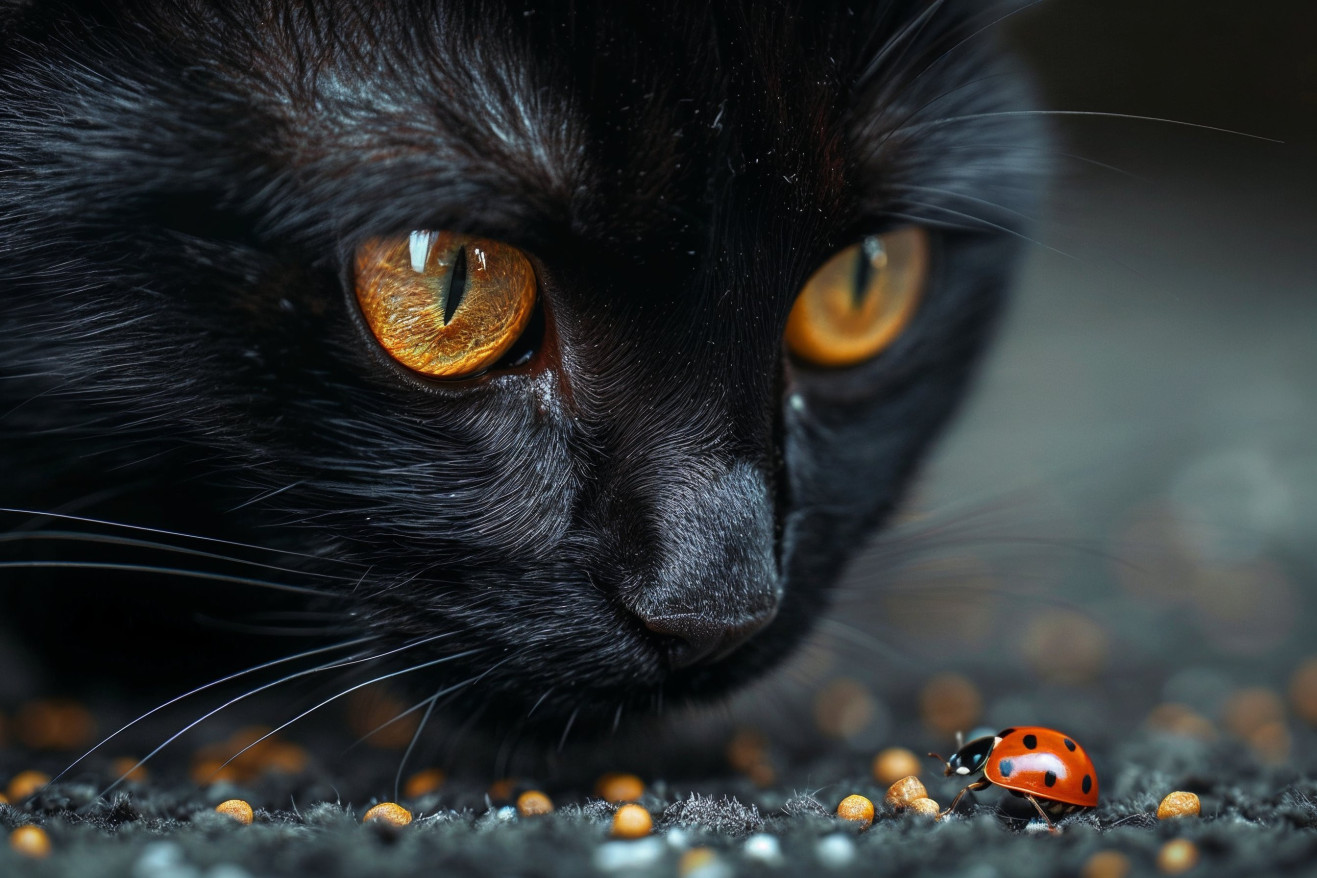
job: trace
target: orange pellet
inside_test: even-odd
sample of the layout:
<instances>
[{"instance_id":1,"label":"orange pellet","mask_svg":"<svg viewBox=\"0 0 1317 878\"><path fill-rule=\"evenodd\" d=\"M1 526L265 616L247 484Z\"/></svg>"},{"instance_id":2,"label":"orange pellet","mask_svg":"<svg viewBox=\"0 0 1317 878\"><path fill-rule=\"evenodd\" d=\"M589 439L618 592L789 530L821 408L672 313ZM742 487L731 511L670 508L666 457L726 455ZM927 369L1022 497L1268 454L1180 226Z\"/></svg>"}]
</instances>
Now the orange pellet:
<instances>
[{"instance_id":1,"label":"orange pellet","mask_svg":"<svg viewBox=\"0 0 1317 878\"><path fill-rule=\"evenodd\" d=\"M1175 839L1167 842L1159 851L1156 860L1158 870L1168 874L1178 874L1187 871L1196 865L1199 858L1199 851L1193 843L1186 839Z\"/></svg>"},{"instance_id":2,"label":"orange pellet","mask_svg":"<svg viewBox=\"0 0 1317 878\"><path fill-rule=\"evenodd\" d=\"M1154 708L1147 717L1146 724L1153 729L1182 737L1194 738L1209 741L1216 738L1218 732L1211 721L1187 706L1179 703L1165 703Z\"/></svg>"},{"instance_id":3,"label":"orange pellet","mask_svg":"<svg viewBox=\"0 0 1317 878\"><path fill-rule=\"evenodd\" d=\"M678 876L686 876L704 869L714 866L718 860L717 854L713 849L706 847L695 847L684 852L678 860Z\"/></svg>"},{"instance_id":4,"label":"orange pellet","mask_svg":"<svg viewBox=\"0 0 1317 878\"><path fill-rule=\"evenodd\" d=\"M362 819L362 823L379 822L399 827L408 825L413 819L411 812L397 803L387 802L378 804L367 811Z\"/></svg>"},{"instance_id":5,"label":"orange pellet","mask_svg":"<svg viewBox=\"0 0 1317 878\"><path fill-rule=\"evenodd\" d=\"M1292 708L1297 716L1309 724L1317 727L1317 656L1313 656L1301 663L1290 678L1288 692Z\"/></svg>"},{"instance_id":6,"label":"orange pellet","mask_svg":"<svg viewBox=\"0 0 1317 878\"><path fill-rule=\"evenodd\" d=\"M379 749L405 749L415 737L420 721L420 714L407 712L409 704L390 692L383 686L376 684L354 692L347 700L347 722L352 732L362 739L367 746Z\"/></svg>"},{"instance_id":7,"label":"orange pellet","mask_svg":"<svg viewBox=\"0 0 1317 878\"><path fill-rule=\"evenodd\" d=\"M651 832L653 825L652 817L644 807L634 804L625 804L620 807L614 815L612 826L612 835L617 838L628 839L638 839L646 836Z\"/></svg>"},{"instance_id":8,"label":"orange pellet","mask_svg":"<svg viewBox=\"0 0 1317 878\"><path fill-rule=\"evenodd\" d=\"M404 788L404 795L408 798L418 798L435 792L441 788L446 779L445 773L438 769L427 769L412 775L407 781Z\"/></svg>"},{"instance_id":9,"label":"orange pellet","mask_svg":"<svg viewBox=\"0 0 1317 878\"><path fill-rule=\"evenodd\" d=\"M11 848L20 855L37 859L44 858L51 853L51 843L48 835L43 828L32 825L26 825L17 828L10 833L9 840Z\"/></svg>"},{"instance_id":10,"label":"orange pellet","mask_svg":"<svg viewBox=\"0 0 1317 878\"><path fill-rule=\"evenodd\" d=\"M26 799L48 784L51 779L48 775L38 771L29 770L20 773L12 778L7 789L7 794L11 802L17 803Z\"/></svg>"},{"instance_id":11,"label":"orange pellet","mask_svg":"<svg viewBox=\"0 0 1317 878\"><path fill-rule=\"evenodd\" d=\"M50 699L30 702L21 708L15 719L17 735L24 744L33 749L62 750L78 749L91 743L95 737L95 723L90 711L78 703L65 699Z\"/></svg>"},{"instance_id":12,"label":"orange pellet","mask_svg":"<svg viewBox=\"0 0 1317 878\"><path fill-rule=\"evenodd\" d=\"M840 801L836 811L838 817L861 824L864 828L870 826L873 822L875 811L872 801L861 795L851 795Z\"/></svg>"},{"instance_id":13,"label":"orange pellet","mask_svg":"<svg viewBox=\"0 0 1317 878\"><path fill-rule=\"evenodd\" d=\"M230 799L215 807L215 811L226 816L243 825L251 825L254 819L253 809L249 803L240 799Z\"/></svg>"},{"instance_id":14,"label":"orange pellet","mask_svg":"<svg viewBox=\"0 0 1317 878\"><path fill-rule=\"evenodd\" d=\"M117 779L121 778L129 783L142 783L149 779L149 775L144 765L139 765L139 759L132 757L121 757L113 760L110 766L110 773Z\"/></svg>"},{"instance_id":15,"label":"orange pellet","mask_svg":"<svg viewBox=\"0 0 1317 878\"><path fill-rule=\"evenodd\" d=\"M4 793L0 793L0 805L5 805L9 804L9 799Z\"/></svg>"},{"instance_id":16,"label":"orange pellet","mask_svg":"<svg viewBox=\"0 0 1317 878\"><path fill-rule=\"evenodd\" d=\"M743 773L749 773L755 766L768 760L768 744L763 735L754 729L742 729L736 733L728 743L726 751L727 760L732 768Z\"/></svg>"},{"instance_id":17,"label":"orange pellet","mask_svg":"<svg viewBox=\"0 0 1317 878\"><path fill-rule=\"evenodd\" d=\"M905 748L894 747L883 750L876 755L872 764L873 777L881 784L890 785L903 778L918 775L924 766L915 753Z\"/></svg>"},{"instance_id":18,"label":"orange pellet","mask_svg":"<svg viewBox=\"0 0 1317 878\"><path fill-rule=\"evenodd\" d=\"M1199 816L1201 809L1199 797L1191 792L1175 791L1165 796L1161 801L1157 810L1157 817L1162 820L1181 817L1194 817Z\"/></svg>"},{"instance_id":19,"label":"orange pellet","mask_svg":"<svg viewBox=\"0 0 1317 878\"><path fill-rule=\"evenodd\" d=\"M1284 703L1278 694L1268 689L1257 687L1243 689L1233 692L1224 705L1222 719L1223 725L1233 734L1245 740L1249 739L1258 729L1268 724L1283 721L1285 717L1285 708Z\"/></svg>"},{"instance_id":20,"label":"orange pellet","mask_svg":"<svg viewBox=\"0 0 1317 878\"><path fill-rule=\"evenodd\" d=\"M211 784L225 782L237 782L241 780L239 772L234 763L225 765L223 759L204 759L194 762L190 770L190 777L197 786L207 786Z\"/></svg>"},{"instance_id":21,"label":"orange pellet","mask_svg":"<svg viewBox=\"0 0 1317 878\"><path fill-rule=\"evenodd\" d=\"M841 678L828 683L815 697L814 712L816 725L823 734L831 738L844 740L854 737L864 730L872 721L877 709L873 696L864 684L848 678Z\"/></svg>"},{"instance_id":22,"label":"orange pellet","mask_svg":"<svg viewBox=\"0 0 1317 878\"><path fill-rule=\"evenodd\" d=\"M907 776L891 784L886 793L884 801L890 806L900 809L905 807L915 800L928 797L926 788L917 777Z\"/></svg>"},{"instance_id":23,"label":"orange pellet","mask_svg":"<svg viewBox=\"0 0 1317 878\"><path fill-rule=\"evenodd\" d=\"M611 803L622 803L638 800L645 793L645 786L642 780L636 775L624 773L607 773L600 777L596 784L595 791L599 798Z\"/></svg>"},{"instance_id":24,"label":"orange pellet","mask_svg":"<svg viewBox=\"0 0 1317 878\"><path fill-rule=\"evenodd\" d=\"M515 778L505 778L494 781L490 786L488 790L488 796L494 802L505 802L511 800L514 795L517 782Z\"/></svg>"},{"instance_id":25,"label":"orange pellet","mask_svg":"<svg viewBox=\"0 0 1317 878\"><path fill-rule=\"evenodd\" d=\"M531 790L522 793L517 799L516 805L518 813L523 816L536 816L550 813L555 809L551 800L546 794L537 790Z\"/></svg>"},{"instance_id":26,"label":"orange pellet","mask_svg":"<svg viewBox=\"0 0 1317 878\"><path fill-rule=\"evenodd\" d=\"M922 797L911 800L905 807L906 811L925 817L936 818L940 815L941 811L940 805L936 801L926 797Z\"/></svg>"},{"instance_id":27,"label":"orange pellet","mask_svg":"<svg viewBox=\"0 0 1317 878\"><path fill-rule=\"evenodd\" d=\"M922 690L919 700L921 717L926 725L942 735L950 735L973 728L982 711L982 699L977 689L968 679L956 674L942 674L931 679Z\"/></svg>"},{"instance_id":28,"label":"orange pellet","mask_svg":"<svg viewBox=\"0 0 1317 878\"><path fill-rule=\"evenodd\" d=\"M1123 853L1113 850L1104 850L1093 854L1085 863L1080 872L1080 878L1125 878L1132 870L1131 860Z\"/></svg>"}]
</instances>

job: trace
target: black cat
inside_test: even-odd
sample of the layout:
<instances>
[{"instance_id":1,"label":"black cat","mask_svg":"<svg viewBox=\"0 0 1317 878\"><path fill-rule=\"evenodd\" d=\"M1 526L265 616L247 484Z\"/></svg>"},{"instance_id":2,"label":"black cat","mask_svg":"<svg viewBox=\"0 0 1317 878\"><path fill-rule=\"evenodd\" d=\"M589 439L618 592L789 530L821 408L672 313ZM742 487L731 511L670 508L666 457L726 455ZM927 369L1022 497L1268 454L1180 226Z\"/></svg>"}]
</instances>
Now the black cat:
<instances>
[{"instance_id":1,"label":"black cat","mask_svg":"<svg viewBox=\"0 0 1317 878\"><path fill-rule=\"evenodd\" d=\"M830 584L865 537L881 524L963 392L998 311L1040 177L1041 140L1021 77L992 38L1009 5L965 0L692 3L45 0L8 5L0 18L0 426L5 477L0 505L34 514L7 513L5 592L46 662L138 681L168 678L168 664L208 678L235 670L238 634L220 627L221 662L178 626L192 614L318 625L338 650L299 661L354 664L363 679L392 675L462 710L580 728L672 702L721 695L779 663L827 609Z\"/></svg>"}]
</instances>

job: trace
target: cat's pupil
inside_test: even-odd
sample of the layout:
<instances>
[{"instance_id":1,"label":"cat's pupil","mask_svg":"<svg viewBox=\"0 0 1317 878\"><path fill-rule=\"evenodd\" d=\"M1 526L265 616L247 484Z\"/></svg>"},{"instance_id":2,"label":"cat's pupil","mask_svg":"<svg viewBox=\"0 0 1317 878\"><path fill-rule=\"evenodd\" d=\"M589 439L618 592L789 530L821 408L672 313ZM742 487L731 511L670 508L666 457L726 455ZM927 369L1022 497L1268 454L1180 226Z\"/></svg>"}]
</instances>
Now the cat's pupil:
<instances>
[{"instance_id":1,"label":"cat's pupil","mask_svg":"<svg viewBox=\"0 0 1317 878\"><path fill-rule=\"evenodd\" d=\"M450 324L465 294L467 269L466 246L461 246L456 254L450 276L451 281L444 295L444 325Z\"/></svg>"},{"instance_id":2,"label":"cat's pupil","mask_svg":"<svg viewBox=\"0 0 1317 878\"><path fill-rule=\"evenodd\" d=\"M885 266L886 256L880 237L872 236L864 240L857 256L852 292L852 307L858 311L862 306L869 290L869 285L875 270Z\"/></svg>"}]
</instances>

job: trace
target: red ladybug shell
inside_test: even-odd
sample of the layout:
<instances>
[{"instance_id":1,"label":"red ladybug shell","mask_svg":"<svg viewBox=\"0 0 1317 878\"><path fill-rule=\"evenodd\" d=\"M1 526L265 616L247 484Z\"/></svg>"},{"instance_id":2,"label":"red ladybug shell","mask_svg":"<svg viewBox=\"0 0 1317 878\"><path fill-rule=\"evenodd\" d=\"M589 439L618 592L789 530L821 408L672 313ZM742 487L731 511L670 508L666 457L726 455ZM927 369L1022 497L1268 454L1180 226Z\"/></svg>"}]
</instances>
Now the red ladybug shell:
<instances>
[{"instance_id":1,"label":"red ladybug shell","mask_svg":"<svg viewBox=\"0 0 1317 878\"><path fill-rule=\"evenodd\" d=\"M1001 741L992 751L984 767L984 776L993 783L1007 789L1031 794L1039 798L1085 807L1096 807L1098 800L1098 780L1093 764L1084 749L1070 737L1058 731L1041 727L1017 727L999 732Z\"/></svg>"}]
</instances>

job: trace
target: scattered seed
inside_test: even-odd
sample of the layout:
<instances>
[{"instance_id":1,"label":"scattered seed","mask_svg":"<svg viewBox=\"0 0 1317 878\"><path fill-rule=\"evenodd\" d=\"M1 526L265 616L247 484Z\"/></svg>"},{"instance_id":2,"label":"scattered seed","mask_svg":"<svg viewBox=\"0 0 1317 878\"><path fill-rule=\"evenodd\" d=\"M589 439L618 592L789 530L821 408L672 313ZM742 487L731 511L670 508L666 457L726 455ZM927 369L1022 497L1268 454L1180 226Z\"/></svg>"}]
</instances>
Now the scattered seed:
<instances>
[{"instance_id":1,"label":"scattered seed","mask_svg":"<svg viewBox=\"0 0 1317 878\"><path fill-rule=\"evenodd\" d=\"M376 805L368 810L362 818L362 823L379 822L399 827L408 825L413 819L410 811L400 805L390 802L384 802Z\"/></svg>"},{"instance_id":2,"label":"scattered seed","mask_svg":"<svg viewBox=\"0 0 1317 878\"><path fill-rule=\"evenodd\" d=\"M1161 801L1157 810L1158 819L1164 819L1199 816L1201 809L1199 797L1194 793L1182 791L1175 791L1165 796Z\"/></svg>"},{"instance_id":3,"label":"scattered seed","mask_svg":"<svg viewBox=\"0 0 1317 878\"><path fill-rule=\"evenodd\" d=\"M1279 694L1265 688L1256 687L1237 690L1227 699L1222 712L1222 723L1227 730L1241 739L1248 740L1259 729L1267 724L1284 721L1285 715L1285 706Z\"/></svg>"},{"instance_id":4,"label":"scattered seed","mask_svg":"<svg viewBox=\"0 0 1317 878\"><path fill-rule=\"evenodd\" d=\"M714 866L718 861L717 853L712 849L707 847L696 847L683 852L678 861L678 875L683 876L688 876Z\"/></svg>"},{"instance_id":5,"label":"scattered seed","mask_svg":"<svg viewBox=\"0 0 1317 878\"><path fill-rule=\"evenodd\" d=\"M620 773L607 773L600 777L596 784L595 791L599 798L611 803L621 803L638 800L644 794L645 786L642 780L634 774Z\"/></svg>"},{"instance_id":6,"label":"scattered seed","mask_svg":"<svg viewBox=\"0 0 1317 878\"><path fill-rule=\"evenodd\" d=\"M36 859L46 858L51 853L51 844L48 834L40 827L33 825L25 825L17 828L10 833L9 840L11 848L20 855Z\"/></svg>"},{"instance_id":7,"label":"scattered seed","mask_svg":"<svg viewBox=\"0 0 1317 878\"><path fill-rule=\"evenodd\" d=\"M1085 863L1080 872L1080 878L1125 878L1130 873L1132 866L1130 859L1124 854L1114 850L1104 850L1093 854Z\"/></svg>"},{"instance_id":8,"label":"scattered seed","mask_svg":"<svg viewBox=\"0 0 1317 878\"><path fill-rule=\"evenodd\" d=\"M518 781L514 778L502 778L493 782L488 789L488 795L492 802L501 802L512 801Z\"/></svg>"},{"instance_id":9,"label":"scattered seed","mask_svg":"<svg viewBox=\"0 0 1317 878\"><path fill-rule=\"evenodd\" d=\"M888 805L898 809L906 807L915 800L928 797L926 788L918 778L913 776L908 776L898 780L890 785L885 795L885 801Z\"/></svg>"},{"instance_id":10,"label":"scattered seed","mask_svg":"<svg viewBox=\"0 0 1317 878\"><path fill-rule=\"evenodd\" d=\"M140 760L134 757L126 756L114 759L110 765L110 773L117 779L121 778L125 781L131 783L142 783L150 779L145 765L138 765Z\"/></svg>"},{"instance_id":11,"label":"scattered seed","mask_svg":"<svg viewBox=\"0 0 1317 878\"><path fill-rule=\"evenodd\" d=\"M892 747L883 750L876 755L872 764L873 777L881 784L889 785L907 776L917 776L921 771L923 766L916 754L906 748Z\"/></svg>"},{"instance_id":12,"label":"scattered seed","mask_svg":"<svg viewBox=\"0 0 1317 878\"><path fill-rule=\"evenodd\" d=\"M837 807L836 814L841 818L861 824L866 828L872 824L874 818L875 810L872 801L865 797L858 795L850 795L841 801Z\"/></svg>"},{"instance_id":13,"label":"scattered seed","mask_svg":"<svg viewBox=\"0 0 1317 878\"><path fill-rule=\"evenodd\" d=\"M534 816L548 814L554 811L553 803L547 795L537 790L531 790L522 793L517 799L516 805L518 813L522 816Z\"/></svg>"},{"instance_id":14,"label":"scattered seed","mask_svg":"<svg viewBox=\"0 0 1317 878\"><path fill-rule=\"evenodd\" d=\"M876 705L873 696L865 685L853 679L841 678L828 683L816 696L814 704L815 725L827 737L842 740L853 738L865 729L872 721L876 712Z\"/></svg>"},{"instance_id":15,"label":"scattered seed","mask_svg":"<svg viewBox=\"0 0 1317 878\"><path fill-rule=\"evenodd\" d=\"M1186 839L1174 839L1164 844L1158 853L1156 860L1159 870L1168 874L1177 874L1182 873L1194 867L1198 861L1200 855L1198 850L1192 842Z\"/></svg>"},{"instance_id":16,"label":"scattered seed","mask_svg":"<svg viewBox=\"0 0 1317 878\"><path fill-rule=\"evenodd\" d=\"M432 768L424 770L412 775L406 782L404 789L405 797L412 799L430 794L438 790L446 780L446 774L441 770Z\"/></svg>"},{"instance_id":17,"label":"scattered seed","mask_svg":"<svg viewBox=\"0 0 1317 878\"><path fill-rule=\"evenodd\" d=\"M644 807L634 804L625 804L620 807L614 815L612 826L612 835L617 838L630 839L642 838L651 832L653 824L651 815Z\"/></svg>"},{"instance_id":18,"label":"scattered seed","mask_svg":"<svg viewBox=\"0 0 1317 878\"><path fill-rule=\"evenodd\" d=\"M926 797L922 797L911 800L905 807L908 812L912 812L921 816L935 819L940 815L941 811L940 805L936 801Z\"/></svg>"},{"instance_id":19,"label":"scattered seed","mask_svg":"<svg viewBox=\"0 0 1317 878\"><path fill-rule=\"evenodd\" d=\"M20 773L12 778L7 789L7 794L10 801L16 803L23 801L51 782L51 777L39 771L29 770Z\"/></svg>"},{"instance_id":20,"label":"scattered seed","mask_svg":"<svg viewBox=\"0 0 1317 878\"><path fill-rule=\"evenodd\" d=\"M1186 705L1172 702L1159 705L1150 712L1146 720L1148 727L1174 735L1208 741L1214 740L1217 736L1217 730L1211 721Z\"/></svg>"},{"instance_id":21,"label":"scattered seed","mask_svg":"<svg viewBox=\"0 0 1317 878\"><path fill-rule=\"evenodd\" d=\"M982 710L982 699L976 687L967 678L954 674L943 674L934 677L926 684L920 695L920 714L925 724L940 735L948 736L972 728L977 722Z\"/></svg>"},{"instance_id":22,"label":"scattered seed","mask_svg":"<svg viewBox=\"0 0 1317 878\"><path fill-rule=\"evenodd\" d=\"M1317 656L1313 656L1301 663L1290 678L1289 689L1289 696L1292 707L1297 716L1309 724L1317 727Z\"/></svg>"},{"instance_id":23,"label":"scattered seed","mask_svg":"<svg viewBox=\"0 0 1317 878\"><path fill-rule=\"evenodd\" d=\"M246 801L239 799L232 799L223 802L215 807L215 811L226 816L243 825L251 825L254 819L254 813L251 805Z\"/></svg>"},{"instance_id":24,"label":"scattered seed","mask_svg":"<svg viewBox=\"0 0 1317 878\"><path fill-rule=\"evenodd\" d=\"M82 748L94 741L96 726L91 711L78 703L65 699L47 699L29 702L20 709L15 719L15 726L18 738L27 746L34 749L57 750L69 750Z\"/></svg>"}]
</instances>

